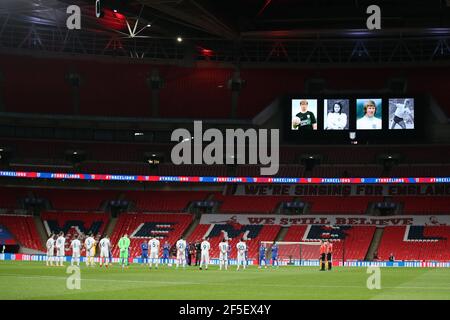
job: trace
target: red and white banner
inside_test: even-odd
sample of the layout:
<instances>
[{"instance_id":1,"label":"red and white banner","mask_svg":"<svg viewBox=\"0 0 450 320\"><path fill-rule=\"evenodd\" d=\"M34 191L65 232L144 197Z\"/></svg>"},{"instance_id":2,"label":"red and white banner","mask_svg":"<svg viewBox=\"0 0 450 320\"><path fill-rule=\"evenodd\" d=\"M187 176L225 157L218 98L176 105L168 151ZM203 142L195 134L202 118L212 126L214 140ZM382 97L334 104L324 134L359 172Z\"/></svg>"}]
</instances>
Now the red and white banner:
<instances>
[{"instance_id":1,"label":"red and white banner","mask_svg":"<svg viewBox=\"0 0 450 320\"><path fill-rule=\"evenodd\" d=\"M235 215L229 214L205 214L201 216L200 224L222 224L245 225L278 225L282 226L319 224L320 225L330 225L379 226L406 226L410 225L429 226L450 226L450 216L395 216L385 217L377 216L341 215L337 216L323 215L277 215L265 214L261 215L253 214L239 214Z\"/></svg>"},{"instance_id":2,"label":"red and white banner","mask_svg":"<svg viewBox=\"0 0 450 320\"><path fill-rule=\"evenodd\" d=\"M350 196L450 196L450 184L406 184L389 185L367 184L313 184L309 185L269 184L249 184L245 185L238 185L233 193L236 195L259 196Z\"/></svg>"}]
</instances>

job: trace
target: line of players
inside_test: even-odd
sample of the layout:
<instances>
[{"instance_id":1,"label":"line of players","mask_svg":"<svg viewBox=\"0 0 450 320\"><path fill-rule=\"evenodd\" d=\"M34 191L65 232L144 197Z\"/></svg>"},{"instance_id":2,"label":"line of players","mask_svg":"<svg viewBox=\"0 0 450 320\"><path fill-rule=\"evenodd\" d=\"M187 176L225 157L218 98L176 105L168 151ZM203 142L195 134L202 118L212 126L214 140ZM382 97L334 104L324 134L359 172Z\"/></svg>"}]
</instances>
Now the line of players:
<instances>
[{"instance_id":1,"label":"line of players","mask_svg":"<svg viewBox=\"0 0 450 320\"><path fill-rule=\"evenodd\" d=\"M46 266L53 266L53 261L57 267L64 265L66 239L63 232L60 232L57 237L53 233L46 242L47 252L47 257ZM160 240L153 238L148 241L141 244L142 255L143 263L152 268L153 263L155 263L155 268L158 268L160 247ZM111 243L109 238L106 234L99 242L100 252L100 266L108 267L112 260ZM128 266L129 261L130 241L126 233L119 240L118 245L120 252L119 261L123 268ZM228 244L227 239L223 238L219 245L219 260L220 270L224 269L227 270L229 263L229 255L232 247ZM84 245L86 252L86 266L94 266L94 259L96 252L96 241L91 233L84 241ZM187 244L185 239L181 238L176 242L176 269L180 266L186 268L186 252ZM236 244L237 252L237 271L242 266L245 270L247 263L247 244L243 238ZM70 246L72 250L72 254L71 265L80 265L80 260L82 245L77 234L71 242ZM207 270L210 262L209 251L211 247L209 242L209 238L204 238L201 244L201 252L200 271L203 267ZM166 240L163 249L162 262L169 264L170 246Z\"/></svg>"},{"instance_id":2,"label":"line of players","mask_svg":"<svg viewBox=\"0 0 450 320\"><path fill-rule=\"evenodd\" d=\"M61 231L56 239L54 234L51 235L46 244L47 250L47 257L46 266L53 266L53 262L62 267L65 255L65 240L64 233ZM141 244L142 255L143 263L152 268L154 262L157 269L159 262L160 242L157 238L153 238ZM333 244L327 240L322 240L320 248L321 271L325 271L325 266L328 265L328 270L332 270L332 262ZM100 252L100 266L108 267L112 261L111 243L109 238L106 234L99 242ZM128 266L129 262L130 240L127 234L120 238L118 245L120 252L120 262L123 268ZM219 262L220 270L228 268L231 247L228 243L227 239L223 238L219 245ZM86 266L95 266L94 261L96 246L96 242L91 233L84 241L84 246L86 250ZM186 266L186 254L187 244L185 239L181 238L176 242L176 269L181 265L184 269ZM237 250L237 271L242 266L244 270L247 265L247 244L242 237L236 246ZM211 247L209 242L209 238L205 237L200 246L201 250L200 271L203 267L207 270L210 262L209 251ZM71 266L75 264L80 265L80 260L82 245L76 234L70 245L72 252ZM259 269L263 266L267 268L266 252L267 250L265 244L261 244L259 251ZM271 247L272 255L272 266L279 266L278 257L278 244L274 241ZM163 249L162 261L170 266L169 262L170 254L170 246L166 240ZM55 258L55 247L57 253Z\"/></svg>"},{"instance_id":3,"label":"line of players","mask_svg":"<svg viewBox=\"0 0 450 320\"><path fill-rule=\"evenodd\" d=\"M266 253L268 249L264 243L262 243L259 249L259 264L258 268L263 268L261 267L267 268L268 263L267 262ZM272 267L279 266L278 255L278 244L274 241L272 244L271 249L272 259Z\"/></svg>"},{"instance_id":4,"label":"line of players","mask_svg":"<svg viewBox=\"0 0 450 320\"><path fill-rule=\"evenodd\" d=\"M47 255L46 266L53 266L54 261L56 266L64 266L65 250L65 245L66 239L63 232L59 232L58 236L52 233L46 243ZM111 263L112 256L111 249L111 244L108 236L104 236L99 242L100 252L100 267L105 263L106 268L110 262ZM91 233L85 240L83 245L84 245L86 252L86 266L95 266L94 259L96 252L96 241ZM82 244L77 234L71 242L70 246L72 250L71 266L75 264L80 265L80 260ZM55 248L56 250L56 257L55 254Z\"/></svg>"},{"instance_id":5,"label":"line of players","mask_svg":"<svg viewBox=\"0 0 450 320\"><path fill-rule=\"evenodd\" d=\"M219 244L219 270L227 270L229 263L229 255L231 251L231 247L228 243L227 239L223 238ZM241 238L239 242L236 244L237 254L237 270L240 270L241 266L244 270L247 265L247 245L244 238ZM186 250L187 246L186 241L181 237L176 244L176 268L178 268L181 264L184 269L186 266ZM210 260L209 252L211 248L210 242L208 237L205 237L200 245L201 251L201 256L199 268L201 271L203 266L207 271Z\"/></svg>"}]
</instances>

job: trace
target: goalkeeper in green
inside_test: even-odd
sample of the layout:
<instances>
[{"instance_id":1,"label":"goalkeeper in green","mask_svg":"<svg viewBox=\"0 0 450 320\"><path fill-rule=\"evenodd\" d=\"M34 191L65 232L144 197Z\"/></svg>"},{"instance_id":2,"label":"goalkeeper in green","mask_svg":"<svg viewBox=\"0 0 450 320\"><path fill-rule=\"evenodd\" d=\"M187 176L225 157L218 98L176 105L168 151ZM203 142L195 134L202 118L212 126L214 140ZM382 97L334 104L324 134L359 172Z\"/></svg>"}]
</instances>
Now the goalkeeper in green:
<instances>
[{"instance_id":1,"label":"goalkeeper in green","mask_svg":"<svg viewBox=\"0 0 450 320\"><path fill-rule=\"evenodd\" d=\"M128 237L126 233L122 238L121 237L118 244L120 251L120 259L122 263L122 268L124 268L126 262L126 264L127 268L128 266L128 259L130 243L130 239Z\"/></svg>"}]
</instances>

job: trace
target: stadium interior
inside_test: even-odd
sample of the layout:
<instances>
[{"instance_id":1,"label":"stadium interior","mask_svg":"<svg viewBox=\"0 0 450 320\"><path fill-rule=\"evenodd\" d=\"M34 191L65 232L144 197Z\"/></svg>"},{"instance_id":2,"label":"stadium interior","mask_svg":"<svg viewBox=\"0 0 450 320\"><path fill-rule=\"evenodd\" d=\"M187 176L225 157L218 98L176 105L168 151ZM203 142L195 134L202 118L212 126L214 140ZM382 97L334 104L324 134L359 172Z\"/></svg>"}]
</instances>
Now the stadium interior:
<instances>
[{"instance_id":1,"label":"stadium interior","mask_svg":"<svg viewBox=\"0 0 450 320\"><path fill-rule=\"evenodd\" d=\"M366 29L366 7L375 1L251 0L208 1L102 0L98 19L92 0L1 0L0 5L0 173L0 242L9 253L44 254L46 241L51 232L65 231L66 237L66 255L71 256L70 241L76 235L95 234L97 240L104 234L110 234L114 256L118 255L117 241L125 232L131 236L131 257L140 257L140 243L154 236L173 245L182 236L191 244L210 236L212 258L218 256L218 244L226 231L231 239L233 257L236 244L245 233L248 237L248 258L257 260L260 241L333 241L335 261L387 261L391 254L403 261L450 261L450 225L439 221L450 216L450 7L448 1L378 1L383 7L383 28L372 32ZM264 184L271 192L252 192L254 184L235 182L185 182L179 177L261 177L259 164L173 164L170 153L177 142L171 140L172 131L181 127L193 131L193 121L203 121L204 129L280 129L279 169L274 178L341 179L326 189L302 189L303 184L282 183L283 187L296 192L275 191L277 183ZM368 133L349 130L335 138L321 129L306 138L291 133L291 120L286 120L287 97L333 97L416 97L414 130L372 130ZM380 218L423 217L428 223L378 225L301 223L289 225L240 222L240 216L263 217L373 217ZM351 178L385 178L389 193L378 193L360 183L365 188L362 194L342 193L340 187ZM81 29L70 30L66 26L68 5L81 7ZM428 191L418 191L417 184L392 183L391 178L430 178ZM56 173L50 178L20 175L27 172ZM135 176L160 177L153 181L138 181ZM102 179L83 179L84 174L101 175ZM224 162L235 159L236 155L224 153ZM302 259L319 259L305 252ZM212 224L210 215L223 218ZM357 138L350 138L349 131L355 131ZM117 175L129 178L110 179Z\"/></svg>"}]
</instances>

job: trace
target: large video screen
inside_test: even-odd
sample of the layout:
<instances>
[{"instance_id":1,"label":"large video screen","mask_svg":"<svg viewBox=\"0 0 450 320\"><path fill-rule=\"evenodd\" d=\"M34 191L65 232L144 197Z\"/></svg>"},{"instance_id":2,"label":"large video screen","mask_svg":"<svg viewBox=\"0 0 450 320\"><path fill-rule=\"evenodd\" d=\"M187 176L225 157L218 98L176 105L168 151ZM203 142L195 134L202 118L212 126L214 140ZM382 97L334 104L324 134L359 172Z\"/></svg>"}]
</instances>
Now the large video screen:
<instances>
[{"instance_id":1,"label":"large video screen","mask_svg":"<svg viewBox=\"0 0 450 320\"><path fill-rule=\"evenodd\" d=\"M286 140L297 143L330 143L354 140L360 143L392 143L396 141L402 143L410 138L417 143L417 138L425 137L423 120L419 122L414 119L424 119L416 113L420 111L425 117L426 101L425 97L408 95L403 96L397 96L385 94L334 94L336 95L295 95L285 96L282 100L283 109L285 114L283 123ZM415 109L416 104L425 105L420 109Z\"/></svg>"}]
</instances>

